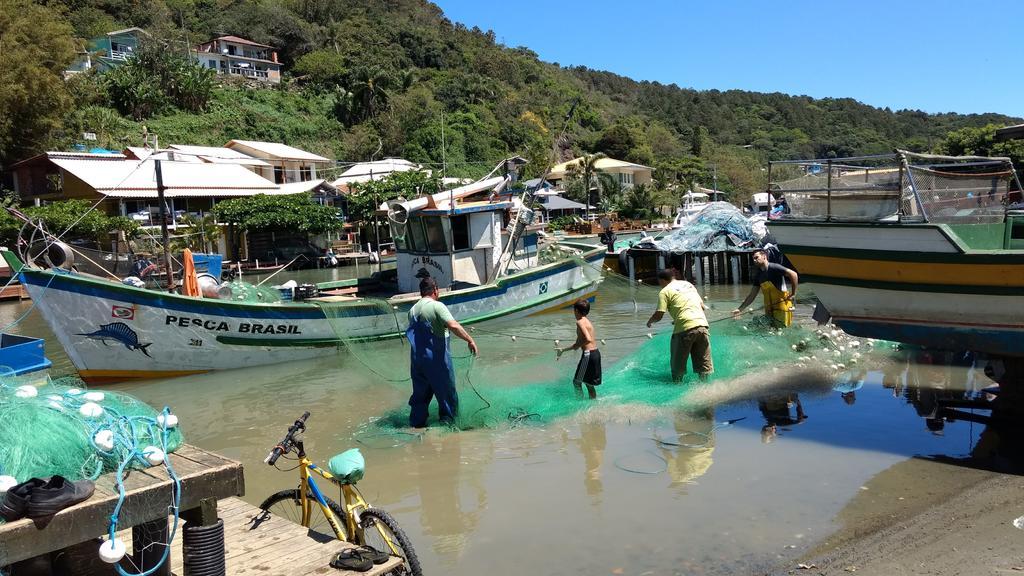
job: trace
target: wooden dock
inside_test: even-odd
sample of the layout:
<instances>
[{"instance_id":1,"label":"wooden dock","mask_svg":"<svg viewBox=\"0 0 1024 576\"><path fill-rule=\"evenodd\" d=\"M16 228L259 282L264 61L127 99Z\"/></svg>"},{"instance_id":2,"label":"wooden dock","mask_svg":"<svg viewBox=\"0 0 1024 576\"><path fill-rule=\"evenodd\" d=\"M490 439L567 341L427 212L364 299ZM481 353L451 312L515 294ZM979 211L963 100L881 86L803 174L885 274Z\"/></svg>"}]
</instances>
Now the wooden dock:
<instances>
[{"instance_id":1,"label":"wooden dock","mask_svg":"<svg viewBox=\"0 0 1024 576\"><path fill-rule=\"evenodd\" d=\"M217 514L224 522L226 574L294 575L315 574L356 574L329 568L330 558L343 548L353 544L311 536L311 531L285 519L272 517L255 525L252 520L260 510L236 497L244 493L243 471L240 463L190 445L184 445L170 455L170 462L181 483L180 515L189 517L214 500L218 501ZM75 576L116 575L113 566L99 562L97 538L107 533L109 520L118 498L114 474L107 474L97 479L95 494L87 501L57 513L45 527L39 528L28 518L0 525L0 568L25 560L63 550L77 558L72 567L53 572ZM138 566L151 566L165 549L152 538L169 525L169 507L172 503L172 483L163 466L130 472L125 482L126 497L121 511L118 536L132 549L148 549L146 558L135 556L135 570L126 558L122 563L130 573L138 572ZM183 520L171 545L170 566L161 566L153 575L185 575L182 553ZM395 569L400 561L396 558L363 574L377 576Z\"/></svg>"},{"instance_id":2,"label":"wooden dock","mask_svg":"<svg viewBox=\"0 0 1024 576\"><path fill-rule=\"evenodd\" d=\"M355 545L334 540L328 540L289 520L276 517L257 523L252 520L261 514L259 508L238 498L229 498L218 503L218 516L224 520L227 574L272 576L279 575L301 576L327 573L342 576L358 574L376 576L389 572L400 566L400 560L395 558L366 572L353 572L329 568L330 559L344 548ZM183 570L180 538L172 544L172 572L182 576Z\"/></svg>"}]
</instances>

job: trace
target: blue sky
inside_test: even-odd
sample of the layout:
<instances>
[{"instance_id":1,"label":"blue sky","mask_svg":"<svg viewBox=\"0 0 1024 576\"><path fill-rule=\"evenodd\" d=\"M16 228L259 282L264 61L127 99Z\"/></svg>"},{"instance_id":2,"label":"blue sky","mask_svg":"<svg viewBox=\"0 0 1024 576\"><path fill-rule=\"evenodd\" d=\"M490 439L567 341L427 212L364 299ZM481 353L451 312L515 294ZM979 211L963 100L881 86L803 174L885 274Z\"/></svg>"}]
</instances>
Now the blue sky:
<instances>
[{"instance_id":1,"label":"blue sky","mask_svg":"<svg viewBox=\"0 0 1024 576\"><path fill-rule=\"evenodd\" d=\"M1024 1L962 0L903 1L705 0L577 0L489 2L485 0L434 0L451 20L494 31L500 44L530 47L544 61L610 71L639 80L650 80L698 89L737 89L828 97L851 97L877 107L921 109L928 112L999 113L1024 117L1024 40Z\"/></svg>"}]
</instances>

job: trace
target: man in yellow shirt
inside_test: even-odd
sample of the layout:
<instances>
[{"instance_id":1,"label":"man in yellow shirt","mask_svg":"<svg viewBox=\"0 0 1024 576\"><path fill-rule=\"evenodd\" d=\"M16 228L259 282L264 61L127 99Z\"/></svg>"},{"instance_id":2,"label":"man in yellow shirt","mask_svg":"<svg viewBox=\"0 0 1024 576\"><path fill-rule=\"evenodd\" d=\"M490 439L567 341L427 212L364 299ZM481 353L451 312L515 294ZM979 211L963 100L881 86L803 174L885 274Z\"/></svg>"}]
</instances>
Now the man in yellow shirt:
<instances>
[{"instance_id":1,"label":"man in yellow shirt","mask_svg":"<svg viewBox=\"0 0 1024 576\"><path fill-rule=\"evenodd\" d=\"M647 327L661 320L667 312L674 322L674 332L671 340L670 361L673 381L680 382L686 373L686 359L690 358L693 370L702 380L706 380L709 374L713 372L713 366L708 327L703 300L693 285L685 280L677 280L671 270L661 270L658 274L658 281L662 289L659 294L658 307L647 322Z\"/></svg>"}]
</instances>

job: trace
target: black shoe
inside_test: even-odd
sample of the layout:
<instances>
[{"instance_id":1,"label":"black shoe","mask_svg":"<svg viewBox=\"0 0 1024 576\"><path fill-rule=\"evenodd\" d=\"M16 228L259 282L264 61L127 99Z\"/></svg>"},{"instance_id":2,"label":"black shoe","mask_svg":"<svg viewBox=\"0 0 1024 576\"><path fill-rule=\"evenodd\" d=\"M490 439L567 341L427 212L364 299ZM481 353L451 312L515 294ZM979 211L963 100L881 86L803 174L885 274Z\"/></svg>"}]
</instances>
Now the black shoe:
<instances>
[{"instance_id":1,"label":"black shoe","mask_svg":"<svg viewBox=\"0 0 1024 576\"><path fill-rule=\"evenodd\" d=\"M374 563L360 548L345 548L331 559L330 566L334 568L362 572L368 571L373 567Z\"/></svg>"},{"instance_id":2,"label":"black shoe","mask_svg":"<svg viewBox=\"0 0 1024 576\"><path fill-rule=\"evenodd\" d=\"M54 475L45 484L36 488L32 491L26 515L30 518L43 518L51 516L64 509L84 501L93 495L95 488L94 482L87 480L72 482L59 475Z\"/></svg>"},{"instance_id":3,"label":"black shoe","mask_svg":"<svg viewBox=\"0 0 1024 576\"><path fill-rule=\"evenodd\" d=\"M0 515L5 521L10 522L25 517L29 506L31 495L35 489L45 485L46 481L38 478L33 478L27 481L10 488L6 493L4 498L0 502Z\"/></svg>"},{"instance_id":4,"label":"black shoe","mask_svg":"<svg viewBox=\"0 0 1024 576\"><path fill-rule=\"evenodd\" d=\"M373 564L384 564L389 560L391 556L385 552L379 551L368 545L359 548L364 557L371 560Z\"/></svg>"}]
</instances>

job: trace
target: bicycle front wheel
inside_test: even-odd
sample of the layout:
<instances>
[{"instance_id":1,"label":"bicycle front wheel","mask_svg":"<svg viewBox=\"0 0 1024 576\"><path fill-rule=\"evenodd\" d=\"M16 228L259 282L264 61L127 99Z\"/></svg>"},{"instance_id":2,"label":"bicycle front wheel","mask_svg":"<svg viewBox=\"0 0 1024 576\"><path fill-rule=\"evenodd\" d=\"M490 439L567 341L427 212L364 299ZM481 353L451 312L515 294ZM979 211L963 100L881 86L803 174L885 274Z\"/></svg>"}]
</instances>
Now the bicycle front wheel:
<instances>
[{"instance_id":1,"label":"bicycle front wheel","mask_svg":"<svg viewBox=\"0 0 1024 576\"><path fill-rule=\"evenodd\" d=\"M422 576L422 570L418 559L410 541L395 519L385 511L377 508L368 508L360 515L363 531L363 545L370 546L377 550L403 558L404 562L403 566L390 573L405 576Z\"/></svg>"},{"instance_id":2,"label":"bicycle front wheel","mask_svg":"<svg viewBox=\"0 0 1024 576\"><path fill-rule=\"evenodd\" d=\"M314 499L309 500L312 506L309 526L310 536L316 540L325 542L336 539L349 541L345 522L346 514L340 505L329 497L325 497L328 506L336 518L341 533L336 535L318 502ZM302 524L302 509L299 489L291 489L278 492L270 496L260 505L260 509L276 517L282 518L300 525Z\"/></svg>"}]
</instances>

